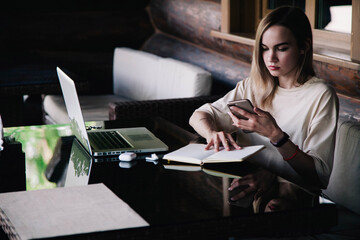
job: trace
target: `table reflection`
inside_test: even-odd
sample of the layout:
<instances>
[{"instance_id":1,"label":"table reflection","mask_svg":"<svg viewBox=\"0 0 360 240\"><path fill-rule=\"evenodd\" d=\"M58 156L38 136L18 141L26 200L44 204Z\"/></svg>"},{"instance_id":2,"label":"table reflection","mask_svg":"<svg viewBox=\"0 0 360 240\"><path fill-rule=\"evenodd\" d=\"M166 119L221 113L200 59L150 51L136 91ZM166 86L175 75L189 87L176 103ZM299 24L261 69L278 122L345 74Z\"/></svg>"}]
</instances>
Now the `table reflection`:
<instances>
[{"instance_id":1,"label":"table reflection","mask_svg":"<svg viewBox=\"0 0 360 240\"><path fill-rule=\"evenodd\" d=\"M48 125L44 126L36 126L14 127L4 129L4 135L12 137L15 140L21 142L23 151L26 156L26 190L33 190L57 187L54 183L48 181L44 174L47 166L53 156L58 139L62 136L71 135L71 131L69 125Z\"/></svg>"},{"instance_id":2,"label":"table reflection","mask_svg":"<svg viewBox=\"0 0 360 240\"><path fill-rule=\"evenodd\" d=\"M26 189L30 190L47 189L56 187L56 184L48 179L45 174L48 166L54 156L56 151L56 147L60 148L59 143L59 138L67 136L71 136L72 132L69 124L59 124L55 125L49 125L27 126L4 128L4 135L13 139L21 143L22 145L22 149L26 156ZM88 122L87 125L96 125L97 122Z\"/></svg>"},{"instance_id":3,"label":"table reflection","mask_svg":"<svg viewBox=\"0 0 360 240\"><path fill-rule=\"evenodd\" d=\"M247 185L243 185L234 190L230 192L230 198L229 203L233 205L243 207L251 204L253 208L254 213L272 212L289 210L313 207L319 204L318 195L310 192L292 183L287 181L280 177L276 177L266 188L262 188L261 195L257 195L257 193L251 191L244 196L239 199L234 200L231 198L250 187ZM244 176L245 178L250 176Z\"/></svg>"}]
</instances>

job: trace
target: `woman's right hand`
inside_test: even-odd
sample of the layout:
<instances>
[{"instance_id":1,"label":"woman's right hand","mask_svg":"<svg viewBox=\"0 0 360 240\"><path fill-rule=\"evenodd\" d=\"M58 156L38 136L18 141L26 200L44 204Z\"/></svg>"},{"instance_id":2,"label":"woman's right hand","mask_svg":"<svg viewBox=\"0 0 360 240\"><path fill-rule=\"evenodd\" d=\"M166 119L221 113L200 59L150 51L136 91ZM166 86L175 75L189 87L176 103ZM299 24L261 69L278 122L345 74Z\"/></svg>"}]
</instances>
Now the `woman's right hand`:
<instances>
[{"instance_id":1,"label":"woman's right hand","mask_svg":"<svg viewBox=\"0 0 360 240\"><path fill-rule=\"evenodd\" d=\"M229 151L232 147L236 149L242 149L236 142L233 138L230 133L226 133L223 131L217 131L214 121L211 115L206 112L199 111L195 111L190 118L189 123L194 129L198 133L207 140L207 146L204 148L207 150L214 148L215 151L219 151L222 146Z\"/></svg>"},{"instance_id":2,"label":"woman's right hand","mask_svg":"<svg viewBox=\"0 0 360 240\"><path fill-rule=\"evenodd\" d=\"M226 133L222 131L216 132L218 131L211 131L206 138L207 142L207 144L205 148L207 150L214 148L215 151L219 151L222 145L227 151L230 151L232 147L233 148L237 149L241 149L241 147L235 141L230 133Z\"/></svg>"}]
</instances>

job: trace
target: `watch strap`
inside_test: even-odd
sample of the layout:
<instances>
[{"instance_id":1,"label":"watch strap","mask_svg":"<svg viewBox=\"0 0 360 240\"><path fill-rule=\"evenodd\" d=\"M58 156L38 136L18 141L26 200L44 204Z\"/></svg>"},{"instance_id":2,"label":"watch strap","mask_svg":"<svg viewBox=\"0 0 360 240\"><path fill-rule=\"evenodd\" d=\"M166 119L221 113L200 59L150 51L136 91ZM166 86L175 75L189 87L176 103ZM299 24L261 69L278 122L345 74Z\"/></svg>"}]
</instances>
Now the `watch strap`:
<instances>
[{"instance_id":1,"label":"watch strap","mask_svg":"<svg viewBox=\"0 0 360 240\"><path fill-rule=\"evenodd\" d=\"M287 133L283 132L284 134L284 135L281 139L274 143L270 141L271 144L276 147L280 147L285 144L288 140L289 139L289 135Z\"/></svg>"}]
</instances>

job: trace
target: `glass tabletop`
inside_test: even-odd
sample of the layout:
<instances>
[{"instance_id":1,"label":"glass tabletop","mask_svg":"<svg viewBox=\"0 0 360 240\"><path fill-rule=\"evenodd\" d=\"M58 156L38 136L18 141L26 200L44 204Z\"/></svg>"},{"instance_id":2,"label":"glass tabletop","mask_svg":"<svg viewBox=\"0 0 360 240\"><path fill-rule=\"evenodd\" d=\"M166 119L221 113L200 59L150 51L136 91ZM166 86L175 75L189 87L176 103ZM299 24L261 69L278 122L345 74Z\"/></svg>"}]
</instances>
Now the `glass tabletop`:
<instances>
[{"instance_id":1,"label":"glass tabletop","mask_svg":"<svg viewBox=\"0 0 360 240\"><path fill-rule=\"evenodd\" d=\"M244 231L246 224L241 219L263 214L286 213L277 220L286 222L289 217L293 217L299 222L306 222L305 228L307 232L311 228L316 231L330 225L334 225L336 221L336 213L332 206L319 206L318 197L286 181L275 181L261 198L254 199L255 193L250 193L245 197L235 201L230 199L235 193L228 190L229 186L233 179L246 177L250 174L262 174L262 169L246 162L236 163L205 164L201 166L171 162L163 159L153 160L146 160L144 155L139 155L137 159L130 162L123 162L116 158L110 158L94 159L79 145L72 135L70 125L48 125L4 128L4 134L22 143L22 149L26 156L26 190L33 190L59 187L70 185L103 183L119 197L138 213L152 226L160 226L178 224L185 224L223 219L240 225L238 231ZM169 152L198 139L197 135L190 133L166 121L153 120L146 120L146 124L137 121L124 123L120 121L92 122L87 122L86 126L100 126L104 128L124 127L141 125L146 127L169 146ZM299 216L298 211L308 214ZM316 221L318 225L308 226ZM221 227L227 228L228 222ZM263 228L272 227L264 225ZM81 177L81 182L76 178Z\"/></svg>"}]
</instances>

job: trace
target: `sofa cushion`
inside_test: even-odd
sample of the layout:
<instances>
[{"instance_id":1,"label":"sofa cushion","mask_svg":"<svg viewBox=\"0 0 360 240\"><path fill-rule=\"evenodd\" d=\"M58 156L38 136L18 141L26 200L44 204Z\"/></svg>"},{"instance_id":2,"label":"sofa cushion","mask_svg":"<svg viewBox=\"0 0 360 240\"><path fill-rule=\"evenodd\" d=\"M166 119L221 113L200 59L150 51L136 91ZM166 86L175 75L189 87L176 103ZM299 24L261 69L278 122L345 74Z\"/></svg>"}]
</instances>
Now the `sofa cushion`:
<instances>
[{"instance_id":1,"label":"sofa cushion","mask_svg":"<svg viewBox=\"0 0 360 240\"><path fill-rule=\"evenodd\" d=\"M169 58L163 58L147 52L125 48L116 48L114 52L113 78L114 90L114 94L135 100L150 100L157 99L178 98L202 96L209 95L211 88L212 81L210 73L199 67L194 65Z\"/></svg>"},{"instance_id":2,"label":"sofa cushion","mask_svg":"<svg viewBox=\"0 0 360 240\"><path fill-rule=\"evenodd\" d=\"M210 73L197 66L191 64L168 58L163 58L147 52L125 48L116 48L114 52L113 75L114 95L80 95L79 99L85 121L104 120L109 120L109 102L117 102L133 100L148 100L178 98L182 98L204 96L210 93L212 81ZM44 98L43 106L47 123L67 123L69 122L62 95L49 95Z\"/></svg>"},{"instance_id":3,"label":"sofa cushion","mask_svg":"<svg viewBox=\"0 0 360 240\"><path fill-rule=\"evenodd\" d=\"M109 108L108 106L109 102L125 101L129 99L114 95L80 95L79 100L83 115L85 121L94 121L98 120L100 121L105 120L109 120ZM64 100L62 95L46 95L43 102L43 107L48 119L47 118L48 123L56 123L60 124L66 123L70 123L65 105Z\"/></svg>"},{"instance_id":4,"label":"sofa cushion","mask_svg":"<svg viewBox=\"0 0 360 240\"><path fill-rule=\"evenodd\" d=\"M328 188L323 191L326 197L334 202L360 214L360 122L357 122L348 120L340 119L338 125L333 169L330 178Z\"/></svg>"}]
</instances>

